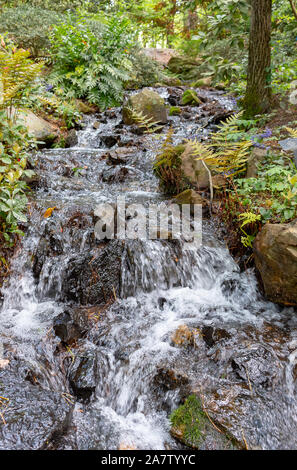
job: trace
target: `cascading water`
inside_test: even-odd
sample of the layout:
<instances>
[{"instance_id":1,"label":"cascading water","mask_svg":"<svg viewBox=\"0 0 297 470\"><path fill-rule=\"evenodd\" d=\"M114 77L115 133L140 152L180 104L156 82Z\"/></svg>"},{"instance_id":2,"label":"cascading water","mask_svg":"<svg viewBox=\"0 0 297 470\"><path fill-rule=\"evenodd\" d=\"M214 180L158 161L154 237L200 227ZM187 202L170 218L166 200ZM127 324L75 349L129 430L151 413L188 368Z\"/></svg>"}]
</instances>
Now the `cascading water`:
<instances>
[{"instance_id":1,"label":"cascading water","mask_svg":"<svg viewBox=\"0 0 297 470\"><path fill-rule=\"evenodd\" d=\"M39 187L32 201L30 224L21 249L15 257L11 279L5 290L0 319L0 337L10 366L2 370L0 395L9 396L9 404L3 412L7 424L0 429L0 448L116 449L120 448L155 449L172 449L181 447L170 434L169 413L179 405L182 396L199 391L211 416L239 442L247 442L252 449L296 448L297 403L295 397L297 322L292 308L283 310L261 298L253 271L241 273L223 243L217 240L212 222L204 222L203 246L196 251L185 252L180 244L167 241L129 241L124 244L113 242L103 247L94 239L94 208L100 202L114 202L119 194L124 194L127 202L156 203L163 199L152 171L153 145L150 137L133 135L132 129L121 124L120 109L106 111L99 126L94 126L96 117L87 118L85 129L78 132L78 144L74 148L45 150L35 155L36 170L39 176ZM90 323L74 341L63 347L52 326L66 311L72 315L82 312ZM200 136L207 132L198 108L192 108L192 119L171 118L177 144L185 137ZM125 164L125 177L120 179L106 159L106 136L117 138L113 149L125 147L134 149ZM196 333L192 347L182 347L172 338L183 326ZM206 98L228 105L228 98L214 92L205 92ZM51 218L44 218L43 214L48 207L55 208ZM211 440L205 448L219 448L219 443ZM120 297L108 307L117 287ZM168 98L168 89L157 89L159 93ZM23 385L23 393L17 388L15 378ZM10 425L18 419L17 431ZM26 416L32 409L33 421Z\"/></svg>"}]
</instances>

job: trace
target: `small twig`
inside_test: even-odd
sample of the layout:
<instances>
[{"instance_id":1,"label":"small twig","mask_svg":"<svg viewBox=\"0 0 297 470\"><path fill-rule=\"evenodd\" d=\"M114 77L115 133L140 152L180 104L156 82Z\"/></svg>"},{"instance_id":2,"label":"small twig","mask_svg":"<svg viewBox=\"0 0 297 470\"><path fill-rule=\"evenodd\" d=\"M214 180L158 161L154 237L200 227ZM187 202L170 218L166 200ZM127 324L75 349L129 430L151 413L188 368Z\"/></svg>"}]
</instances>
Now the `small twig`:
<instances>
[{"instance_id":1,"label":"small twig","mask_svg":"<svg viewBox=\"0 0 297 470\"><path fill-rule=\"evenodd\" d=\"M244 429L241 429L243 440L247 451L248 450L249 450L248 444L245 437L243 430Z\"/></svg>"},{"instance_id":2,"label":"small twig","mask_svg":"<svg viewBox=\"0 0 297 470\"><path fill-rule=\"evenodd\" d=\"M4 425L6 425L7 424L4 417L2 412L0 412L0 416L2 420Z\"/></svg>"},{"instance_id":3,"label":"small twig","mask_svg":"<svg viewBox=\"0 0 297 470\"><path fill-rule=\"evenodd\" d=\"M206 170L207 170L209 178L210 190L210 214L212 214L212 210L213 196L213 185L211 172L205 163L203 159L201 161Z\"/></svg>"},{"instance_id":4,"label":"small twig","mask_svg":"<svg viewBox=\"0 0 297 470\"><path fill-rule=\"evenodd\" d=\"M115 290L114 286L112 286L113 288L113 292L115 301L117 301L116 291Z\"/></svg>"},{"instance_id":5,"label":"small twig","mask_svg":"<svg viewBox=\"0 0 297 470\"><path fill-rule=\"evenodd\" d=\"M204 405L203 397L201 393L200 395L202 404L202 408L208 418L210 422L213 426L218 432L223 433L223 431L218 428L214 423L210 417Z\"/></svg>"},{"instance_id":6,"label":"small twig","mask_svg":"<svg viewBox=\"0 0 297 470\"><path fill-rule=\"evenodd\" d=\"M250 380L247 368L244 366L246 373L248 381L249 387L250 390L253 395L253 391Z\"/></svg>"}]
</instances>

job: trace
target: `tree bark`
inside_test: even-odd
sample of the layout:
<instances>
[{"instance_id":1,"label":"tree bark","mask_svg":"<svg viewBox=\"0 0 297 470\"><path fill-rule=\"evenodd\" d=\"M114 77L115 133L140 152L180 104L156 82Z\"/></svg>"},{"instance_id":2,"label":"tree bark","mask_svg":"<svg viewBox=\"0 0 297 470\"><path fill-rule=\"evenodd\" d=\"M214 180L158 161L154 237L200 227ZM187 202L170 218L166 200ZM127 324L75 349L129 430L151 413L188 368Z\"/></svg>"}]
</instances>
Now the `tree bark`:
<instances>
[{"instance_id":1,"label":"tree bark","mask_svg":"<svg viewBox=\"0 0 297 470\"><path fill-rule=\"evenodd\" d=\"M271 46L270 42L271 38L271 26L272 0L251 0L251 22L249 44L249 56L247 76L247 84L246 93L244 101L245 115L249 117L269 111L271 98Z\"/></svg>"},{"instance_id":2,"label":"tree bark","mask_svg":"<svg viewBox=\"0 0 297 470\"><path fill-rule=\"evenodd\" d=\"M194 10L187 10L184 14L184 21L183 34L185 38L190 39L191 35L191 33L197 29L198 25L198 17L196 9Z\"/></svg>"},{"instance_id":3,"label":"tree bark","mask_svg":"<svg viewBox=\"0 0 297 470\"><path fill-rule=\"evenodd\" d=\"M297 21L297 8L294 2L294 0L289 0L293 13Z\"/></svg>"}]
</instances>

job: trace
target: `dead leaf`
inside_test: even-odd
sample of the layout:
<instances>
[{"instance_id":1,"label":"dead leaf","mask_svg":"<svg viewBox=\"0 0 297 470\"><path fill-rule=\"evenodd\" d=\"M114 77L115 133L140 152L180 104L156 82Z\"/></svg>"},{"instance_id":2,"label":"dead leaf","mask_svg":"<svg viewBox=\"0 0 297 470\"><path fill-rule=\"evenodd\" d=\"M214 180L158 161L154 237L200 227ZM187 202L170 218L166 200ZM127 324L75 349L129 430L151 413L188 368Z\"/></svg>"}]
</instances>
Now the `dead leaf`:
<instances>
[{"instance_id":1,"label":"dead leaf","mask_svg":"<svg viewBox=\"0 0 297 470\"><path fill-rule=\"evenodd\" d=\"M49 208L46 210L43 216L45 218L47 218L51 216L53 211L56 209L57 209L56 205L55 207Z\"/></svg>"}]
</instances>

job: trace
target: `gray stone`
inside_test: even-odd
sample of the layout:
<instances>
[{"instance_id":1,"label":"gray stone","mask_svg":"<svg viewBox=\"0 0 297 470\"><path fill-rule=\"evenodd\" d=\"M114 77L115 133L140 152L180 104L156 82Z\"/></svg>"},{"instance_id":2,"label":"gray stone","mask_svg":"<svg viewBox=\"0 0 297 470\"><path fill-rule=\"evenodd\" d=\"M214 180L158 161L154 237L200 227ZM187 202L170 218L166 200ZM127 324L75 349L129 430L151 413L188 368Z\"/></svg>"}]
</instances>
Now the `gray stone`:
<instances>
[{"instance_id":1,"label":"gray stone","mask_svg":"<svg viewBox=\"0 0 297 470\"><path fill-rule=\"evenodd\" d=\"M130 125L135 123L130 110L132 109L146 117L157 123L166 124L167 122L167 111L164 100L159 94L153 91L148 89L144 89L139 93L133 95L129 97L127 101L123 107L123 119L124 123Z\"/></svg>"},{"instance_id":2,"label":"gray stone","mask_svg":"<svg viewBox=\"0 0 297 470\"><path fill-rule=\"evenodd\" d=\"M288 224L266 224L262 230L257 236L254 243L254 253L256 266L261 276L266 296L271 301L287 305L297 305L297 219Z\"/></svg>"},{"instance_id":3,"label":"gray stone","mask_svg":"<svg viewBox=\"0 0 297 470\"><path fill-rule=\"evenodd\" d=\"M8 369L0 370L0 396L7 398L1 401L5 404L0 407L0 410L5 420L5 425L0 418L0 450L41 450L46 448L51 439L61 434L67 429L72 413L72 405L64 399L62 393L48 389L44 389L38 385L33 385L27 380L23 379L14 371Z\"/></svg>"},{"instance_id":4,"label":"gray stone","mask_svg":"<svg viewBox=\"0 0 297 470\"><path fill-rule=\"evenodd\" d=\"M258 148L254 148L251 153L248 159L247 164L247 175L246 173L247 178L249 178L256 177L258 173L258 166L265 158L267 154L267 150L265 149Z\"/></svg>"},{"instance_id":5,"label":"gray stone","mask_svg":"<svg viewBox=\"0 0 297 470\"><path fill-rule=\"evenodd\" d=\"M49 123L42 118L35 115L32 111L28 110L24 110L18 113L18 121L27 127L29 133L40 142L44 142L47 146L51 144L57 139L58 134L55 128Z\"/></svg>"},{"instance_id":6,"label":"gray stone","mask_svg":"<svg viewBox=\"0 0 297 470\"><path fill-rule=\"evenodd\" d=\"M297 164L297 138L288 138L281 141L279 141L279 144L283 150L288 151L292 151L294 155L294 159L296 166Z\"/></svg>"}]
</instances>

